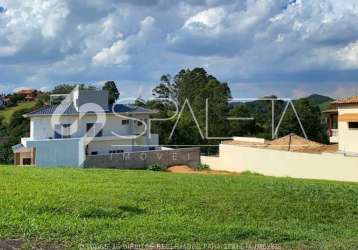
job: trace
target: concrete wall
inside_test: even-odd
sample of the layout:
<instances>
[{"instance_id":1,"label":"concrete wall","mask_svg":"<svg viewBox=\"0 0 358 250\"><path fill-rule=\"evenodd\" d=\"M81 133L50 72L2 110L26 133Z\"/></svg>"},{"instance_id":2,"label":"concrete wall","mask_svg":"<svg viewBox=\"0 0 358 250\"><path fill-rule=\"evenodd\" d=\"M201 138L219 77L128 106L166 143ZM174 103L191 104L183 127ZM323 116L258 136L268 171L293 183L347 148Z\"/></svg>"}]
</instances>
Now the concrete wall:
<instances>
[{"instance_id":1,"label":"concrete wall","mask_svg":"<svg viewBox=\"0 0 358 250\"><path fill-rule=\"evenodd\" d=\"M145 137L140 137L136 139L121 139L114 136L106 138L103 137L95 138L88 145L88 153L97 152L102 155L105 154L109 154L109 151L116 150L124 150L125 152L140 151L149 150L150 147L155 147L159 145L159 136L156 134L151 134L151 138Z\"/></svg>"},{"instance_id":2,"label":"concrete wall","mask_svg":"<svg viewBox=\"0 0 358 250\"><path fill-rule=\"evenodd\" d=\"M85 159L86 145L88 145L87 151L89 155L95 152L100 155L109 155L110 150L123 150L128 152L148 150L152 147L156 147L159 143L158 135L153 134L151 139L144 137L140 137L137 139L123 139L113 136L107 137L85 138L60 139L52 140L47 139L41 140L32 140L29 138L22 138L22 144L26 147L36 149L36 165L41 166L81 166Z\"/></svg>"},{"instance_id":3,"label":"concrete wall","mask_svg":"<svg viewBox=\"0 0 358 250\"><path fill-rule=\"evenodd\" d=\"M233 140L236 141L246 142L259 143L265 143L265 139L261 138L251 137L233 137Z\"/></svg>"},{"instance_id":4,"label":"concrete wall","mask_svg":"<svg viewBox=\"0 0 358 250\"><path fill-rule=\"evenodd\" d=\"M254 148L232 145L220 144L220 157L201 157L202 163L207 164L214 170L222 170L236 172L250 171L272 176L317 179L348 181L358 181L358 157L345 156L341 154L324 153L322 154L312 154Z\"/></svg>"},{"instance_id":5,"label":"concrete wall","mask_svg":"<svg viewBox=\"0 0 358 250\"><path fill-rule=\"evenodd\" d=\"M130 169L145 169L149 166L153 164L158 164L165 167L176 165L180 165L185 164L194 167L198 167L200 163L200 148L189 148L187 149L161 150L151 151L147 151L130 153L118 154L107 155L87 156L86 158L85 167L107 168Z\"/></svg>"},{"instance_id":6,"label":"concrete wall","mask_svg":"<svg viewBox=\"0 0 358 250\"><path fill-rule=\"evenodd\" d=\"M358 153L358 129L349 129L348 124L348 122L339 121L338 124L338 132L339 150L346 152L357 153ZM339 107L338 111L338 115L349 114L358 114L358 109L356 105L354 106L347 106Z\"/></svg>"},{"instance_id":7,"label":"concrete wall","mask_svg":"<svg viewBox=\"0 0 358 250\"><path fill-rule=\"evenodd\" d=\"M103 155L108 155L110 150L124 150L125 152L132 151L131 140L108 140L104 141L92 141L88 146L88 153L91 154L93 153L91 152L98 152L98 154ZM116 146L118 145L124 145L122 146Z\"/></svg>"},{"instance_id":8,"label":"concrete wall","mask_svg":"<svg viewBox=\"0 0 358 250\"><path fill-rule=\"evenodd\" d=\"M66 139L62 140L49 140L31 141L27 141L25 146L29 148L36 148L36 158L35 160L36 166L43 167L61 166L72 167L80 167L83 163L85 159L85 147L80 139Z\"/></svg>"}]
</instances>

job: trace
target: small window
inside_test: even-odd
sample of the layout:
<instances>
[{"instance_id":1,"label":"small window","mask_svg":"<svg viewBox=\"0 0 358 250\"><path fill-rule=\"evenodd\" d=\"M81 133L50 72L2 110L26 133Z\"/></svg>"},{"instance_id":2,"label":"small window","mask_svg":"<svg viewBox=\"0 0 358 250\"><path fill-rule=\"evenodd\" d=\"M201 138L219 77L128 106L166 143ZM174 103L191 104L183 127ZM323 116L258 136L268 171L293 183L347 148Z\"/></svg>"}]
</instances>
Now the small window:
<instances>
[{"instance_id":1,"label":"small window","mask_svg":"<svg viewBox=\"0 0 358 250\"><path fill-rule=\"evenodd\" d=\"M70 131L71 124L59 124L55 125L55 131L54 138L57 139L67 138L71 138L71 129Z\"/></svg>"},{"instance_id":2,"label":"small window","mask_svg":"<svg viewBox=\"0 0 358 250\"><path fill-rule=\"evenodd\" d=\"M150 152L151 151L156 150L156 147L149 147Z\"/></svg>"},{"instance_id":3,"label":"small window","mask_svg":"<svg viewBox=\"0 0 358 250\"><path fill-rule=\"evenodd\" d=\"M62 125L63 131L62 133L63 137L64 138L71 138L71 134L70 130L71 124L64 124Z\"/></svg>"},{"instance_id":4,"label":"small window","mask_svg":"<svg viewBox=\"0 0 358 250\"><path fill-rule=\"evenodd\" d=\"M91 155L98 155L98 152L97 151L93 151L92 153L91 151Z\"/></svg>"},{"instance_id":5,"label":"small window","mask_svg":"<svg viewBox=\"0 0 358 250\"><path fill-rule=\"evenodd\" d=\"M129 124L129 120L122 120L122 125L128 125Z\"/></svg>"},{"instance_id":6,"label":"small window","mask_svg":"<svg viewBox=\"0 0 358 250\"><path fill-rule=\"evenodd\" d=\"M99 129L101 126L101 124L89 123L87 123L86 126L86 131L88 134L93 127L93 132L89 134L88 135L92 137L94 136L97 137L102 137L103 135L103 129Z\"/></svg>"},{"instance_id":7,"label":"small window","mask_svg":"<svg viewBox=\"0 0 358 250\"><path fill-rule=\"evenodd\" d=\"M348 127L351 129L358 129L358 122L348 122Z\"/></svg>"},{"instance_id":8,"label":"small window","mask_svg":"<svg viewBox=\"0 0 358 250\"><path fill-rule=\"evenodd\" d=\"M87 123L86 126L86 132L89 132L90 130L94 125L94 123Z\"/></svg>"}]
</instances>

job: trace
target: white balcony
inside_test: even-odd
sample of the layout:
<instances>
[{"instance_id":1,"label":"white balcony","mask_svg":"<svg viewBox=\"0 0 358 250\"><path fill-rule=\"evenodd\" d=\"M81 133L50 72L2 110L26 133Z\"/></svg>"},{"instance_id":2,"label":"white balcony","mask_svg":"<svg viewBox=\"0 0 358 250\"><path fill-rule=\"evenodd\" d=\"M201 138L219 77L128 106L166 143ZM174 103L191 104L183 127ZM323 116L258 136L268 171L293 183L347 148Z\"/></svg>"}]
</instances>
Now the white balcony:
<instances>
[{"instance_id":1,"label":"white balcony","mask_svg":"<svg viewBox=\"0 0 358 250\"><path fill-rule=\"evenodd\" d=\"M331 128L330 133L331 131L330 136L331 134L330 139L330 143L338 143L339 141L338 133L338 129L332 129Z\"/></svg>"}]
</instances>

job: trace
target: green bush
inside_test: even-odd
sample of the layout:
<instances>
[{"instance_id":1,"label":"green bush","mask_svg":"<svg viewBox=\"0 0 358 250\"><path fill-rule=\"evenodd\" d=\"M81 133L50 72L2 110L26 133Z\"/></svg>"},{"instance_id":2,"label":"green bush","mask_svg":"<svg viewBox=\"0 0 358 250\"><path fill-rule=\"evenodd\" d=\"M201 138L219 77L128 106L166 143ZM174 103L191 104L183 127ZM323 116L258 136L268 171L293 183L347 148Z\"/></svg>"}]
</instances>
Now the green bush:
<instances>
[{"instance_id":1,"label":"green bush","mask_svg":"<svg viewBox=\"0 0 358 250\"><path fill-rule=\"evenodd\" d=\"M210 166L208 164L204 164L200 163L198 167L198 170L206 170L210 169Z\"/></svg>"},{"instance_id":2,"label":"green bush","mask_svg":"<svg viewBox=\"0 0 358 250\"><path fill-rule=\"evenodd\" d=\"M156 171L163 171L164 169L165 168L158 164L152 164L154 165L150 165L147 169L147 170Z\"/></svg>"}]
</instances>

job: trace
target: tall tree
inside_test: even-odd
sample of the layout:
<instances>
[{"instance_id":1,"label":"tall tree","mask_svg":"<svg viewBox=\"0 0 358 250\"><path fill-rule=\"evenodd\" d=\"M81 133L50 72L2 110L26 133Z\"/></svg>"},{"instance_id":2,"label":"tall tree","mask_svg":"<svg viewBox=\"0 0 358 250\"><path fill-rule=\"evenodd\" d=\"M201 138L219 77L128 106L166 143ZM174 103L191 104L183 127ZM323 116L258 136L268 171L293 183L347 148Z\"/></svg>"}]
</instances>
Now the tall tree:
<instances>
[{"instance_id":1,"label":"tall tree","mask_svg":"<svg viewBox=\"0 0 358 250\"><path fill-rule=\"evenodd\" d=\"M326 132L326 127L321 118L321 112L318 106L312 105L308 100L304 99L300 99L294 102L295 107L300 120L307 135L308 139L323 143L328 143L328 136ZM299 135L303 136L303 133L299 124L296 116L291 108L287 112L284 117L281 125L278 131L278 136L284 136L290 133L295 133Z\"/></svg>"},{"instance_id":2,"label":"tall tree","mask_svg":"<svg viewBox=\"0 0 358 250\"><path fill-rule=\"evenodd\" d=\"M95 90L96 88L95 86L86 84L61 84L56 86L55 86L53 90L52 89L51 94L67 94L71 93L76 86L79 85L79 89L82 90Z\"/></svg>"},{"instance_id":3,"label":"tall tree","mask_svg":"<svg viewBox=\"0 0 358 250\"><path fill-rule=\"evenodd\" d=\"M108 101L110 105L111 105L116 102L117 99L119 98L120 94L118 90L114 81L106 81L102 89L105 90L107 90L109 94L109 99Z\"/></svg>"},{"instance_id":4,"label":"tall tree","mask_svg":"<svg viewBox=\"0 0 358 250\"><path fill-rule=\"evenodd\" d=\"M228 124L224 121L228 114L229 108L228 102L231 95L230 90L227 84L220 81L213 76L208 74L203 68L195 68L191 70L190 69L182 70L173 78L167 75L162 76L161 82L153 91L154 96L160 98L170 98L178 104L180 111L183 107L183 113L174 120L166 123L161 121L159 131L167 131L166 135L170 133L176 121L178 121L174 135L171 140L166 137L161 136L162 143L175 144L179 145L183 144L190 145L217 144L217 140L208 140L201 136L206 134L210 137L228 136ZM168 105L172 110L172 103L167 105L163 105L159 116L168 115ZM189 104L192 109L193 113L190 112ZM206 116L206 111L208 107L208 116ZM206 125L208 120L208 132Z\"/></svg>"},{"instance_id":5,"label":"tall tree","mask_svg":"<svg viewBox=\"0 0 358 250\"><path fill-rule=\"evenodd\" d=\"M228 124L230 124L229 132L231 136L256 136L256 132L260 132L256 126L256 122L255 119L251 114L248 108L243 104L239 104L232 108L229 112L229 116L233 118L253 118L252 120L248 119L248 120L241 119L243 120L234 120Z\"/></svg>"}]
</instances>

